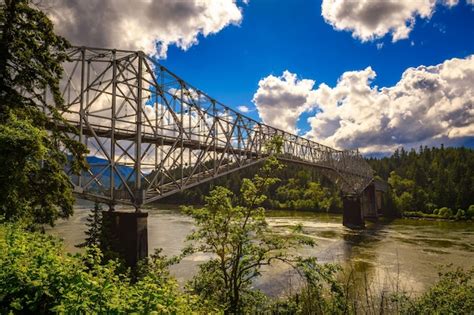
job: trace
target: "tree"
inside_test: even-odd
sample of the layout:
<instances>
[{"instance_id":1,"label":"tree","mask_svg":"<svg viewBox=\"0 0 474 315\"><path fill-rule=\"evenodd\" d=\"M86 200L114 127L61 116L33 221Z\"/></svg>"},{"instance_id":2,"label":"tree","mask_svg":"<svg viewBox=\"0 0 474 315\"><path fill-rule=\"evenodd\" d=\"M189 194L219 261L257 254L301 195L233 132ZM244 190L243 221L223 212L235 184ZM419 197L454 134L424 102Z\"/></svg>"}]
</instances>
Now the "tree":
<instances>
[{"instance_id":1,"label":"tree","mask_svg":"<svg viewBox=\"0 0 474 315\"><path fill-rule=\"evenodd\" d=\"M92 247L103 248L104 232L102 210L101 204L96 202L91 212L88 216L86 225L88 228L85 233L86 237L85 241L76 247Z\"/></svg>"},{"instance_id":2,"label":"tree","mask_svg":"<svg viewBox=\"0 0 474 315\"><path fill-rule=\"evenodd\" d=\"M191 283L191 289L207 300L213 300L219 305L223 305L227 313L243 313L245 305L258 303L259 291L251 290L252 281L260 275L261 267L278 260L295 265L304 263L304 259L289 254L288 249L303 245L313 245L312 240L301 234L301 227L296 227L290 235L283 235L271 230L265 219L265 210L261 205L266 199L265 190L279 180L273 176L282 166L272 154L253 179L244 179L241 188L241 198L237 198L237 206L233 202L233 194L225 187L216 187L206 199L205 208L195 209L191 207L184 208L185 212L189 214L194 218L197 229L187 238L193 242L188 252L202 252L212 254L214 258L201 266L198 274Z\"/></svg>"},{"instance_id":3,"label":"tree","mask_svg":"<svg viewBox=\"0 0 474 315\"><path fill-rule=\"evenodd\" d=\"M32 6L29 0L4 0L0 6L0 154L2 167L0 171L0 213L8 220L26 218L33 223L49 223L53 226L55 219L68 217L73 211L72 187L69 182L66 167L75 174L87 166L84 157L87 147L70 138L67 134L73 134L77 131L66 123L60 113L66 110L59 86L59 82L63 72L62 64L67 58L67 49L70 45L65 39L54 34L53 25L44 13ZM69 165L64 149L70 154Z\"/></svg>"},{"instance_id":4,"label":"tree","mask_svg":"<svg viewBox=\"0 0 474 315\"><path fill-rule=\"evenodd\" d=\"M395 203L396 199L405 191L412 195L412 203L409 210L423 211L430 214L435 208L448 207L452 209L467 209L474 201L474 150L462 147L456 148L433 148L423 147L417 152L412 149L408 155L397 149L392 156L379 159L368 159L369 163L379 176L387 180L392 180L397 185L390 185L397 190L395 194L389 194L389 201ZM390 174L394 171L397 176Z\"/></svg>"}]
</instances>

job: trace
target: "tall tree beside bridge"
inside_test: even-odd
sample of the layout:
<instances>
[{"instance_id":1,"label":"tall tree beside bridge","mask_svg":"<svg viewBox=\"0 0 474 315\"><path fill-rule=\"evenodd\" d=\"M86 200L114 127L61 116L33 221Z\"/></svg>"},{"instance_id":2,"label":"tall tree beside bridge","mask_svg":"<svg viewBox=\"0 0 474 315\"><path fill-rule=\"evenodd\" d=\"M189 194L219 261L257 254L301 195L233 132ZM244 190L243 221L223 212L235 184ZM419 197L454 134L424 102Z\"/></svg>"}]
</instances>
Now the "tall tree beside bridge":
<instances>
[{"instance_id":1,"label":"tall tree beside bridge","mask_svg":"<svg viewBox=\"0 0 474 315\"><path fill-rule=\"evenodd\" d=\"M76 172L85 166L84 155L87 149L82 144L69 138L66 133L74 133L73 128L59 129L59 125L66 125L61 116L61 111L65 110L64 101L62 97L59 82L63 73L62 62L68 59L66 50L69 46L67 40L55 34L52 23L45 14L33 6L29 0L5 0L0 5L0 166L0 214L8 220L28 218L31 223L48 223L52 225L57 218L66 217L72 214L74 201L68 175L65 170L68 159L63 150L66 149L72 155L70 171Z\"/></svg>"}]
</instances>

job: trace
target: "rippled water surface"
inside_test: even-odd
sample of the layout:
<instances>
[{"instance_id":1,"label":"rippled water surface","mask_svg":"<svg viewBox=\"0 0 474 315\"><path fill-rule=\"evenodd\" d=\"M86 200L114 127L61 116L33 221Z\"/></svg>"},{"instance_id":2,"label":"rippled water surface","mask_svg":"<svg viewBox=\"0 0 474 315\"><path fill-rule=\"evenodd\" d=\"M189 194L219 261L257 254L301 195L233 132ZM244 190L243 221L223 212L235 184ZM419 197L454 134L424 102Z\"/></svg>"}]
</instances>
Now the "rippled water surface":
<instances>
[{"instance_id":1,"label":"rippled water surface","mask_svg":"<svg viewBox=\"0 0 474 315\"><path fill-rule=\"evenodd\" d=\"M381 221L377 223L369 223L365 230L355 231L342 227L342 215L287 211L267 211L268 223L275 229L283 229L301 223L306 233L315 239L317 246L313 248L301 248L299 254L316 256L320 262L337 262L359 272L363 272L381 287L393 284L395 278L405 289L420 292L436 280L439 267L450 264L467 268L474 266L474 223L460 222L443 222L399 219L392 221ZM148 226L149 249L162 248L165 255L178 255L185 244L186 235L193 229L193 222L191 218L183 214L175 207L162 205L149 209ZM74 245L83 241L87 213L93 205L83 202L76 206L74 216L68 220L59 222L50 232L64 238L67 251L73 252L78 250ZM280 264L264 269L262 278L254 284L269 294L280 294L291 287L291 278L287 266ZM202 254L196 254L186 258L179 264L171 268L173 273L182 284L192 277L200 263L207 260L209 256Z\"/></svg>"}]
</instances>

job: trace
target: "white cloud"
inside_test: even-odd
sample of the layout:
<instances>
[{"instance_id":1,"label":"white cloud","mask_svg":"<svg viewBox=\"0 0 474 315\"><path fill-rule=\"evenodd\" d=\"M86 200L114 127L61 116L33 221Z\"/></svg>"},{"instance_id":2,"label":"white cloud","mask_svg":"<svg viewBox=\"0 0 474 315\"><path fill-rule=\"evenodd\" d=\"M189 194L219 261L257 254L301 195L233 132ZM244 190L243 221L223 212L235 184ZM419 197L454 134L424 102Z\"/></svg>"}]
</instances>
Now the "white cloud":
<instances>
[{"instance_id":1,"label":"white cloud","mask_svg":"<svg viewBox=\"0 0 474 315\"><path fill-rule=\"evenodd\" d=\"M427 19L431 18L437 3L450 7L454 6L458 4L458 0L444 0L440 1L432 0L363 0L359 1L349 0L323 0L322 5L322 15L327 23L333 26L334 29L348 31L352 32L353 37L357 38L364 42L383 37L387 34L391 34L393 42L408 38L415 24L416 17Z\"/></svg>"},{"instance_id":2,"label":"white cloud","mask_svg":"<svg viewBox=\"0 0 474 315\"><path fill-rule=\"evenodd\" d=\"M308 120L312 127L307 136L339 148L349 148L360 147L367 151L377 151L390 150L399 145L416 144L427 142L432 143L439 139L474 136L474 54L464 59L453 58L435 66L422 66L406 69L398 83L391 87L379 88L370 84L377 74L369 67L362 71L344 72L335 87L331 88L325 84L321 84L316 91L318 104L322 112Z\"/></svg>"},{"instance_id":3,"label":"white cloud","mask_svg":"<svg viewBox=\"0 0 474 315\"><path fill-rule=\"evenodd\" d=\"M243 112L241 113L246 113L250 112L250 108L249 107L245 105L242 105L237 107L238 111Z\"/></svg>"},{"instance_id":4,"label":"white cloud","mask_svg":"<svg viewBox=\"0 0 474 315\"><path fill-rule=\"evenodd\" d=\"M459 0L443 0L442 3L447 6L450 7L452 7L458 4L459 2Z\"/></svg>"},{"instance_id":5,"label":"white cloud","mask_svg":"<svg viewBox=\"0 0 474 315\"><path fill-rule=\"evenodd\" d=\"M310 80L295 81L297 76L286 71L283 77L270 76L261 80L254 99L259 100L259 95L266 96L264 106L257 106L263 121L294 133L296 126L296 122L303 111L313 108L318 108L317 114L307 120L311 128L304 137L341 149L361 148L363 152L377 152L388 151L401 145L414 146L421 144L433 145L474 135L474 54L464 59L453 58L433 66L421 66L405 70L400 80L393 86L380 88L371 84L377 73L370 67L360 71L350 71L343 73L335 87L331 87L324 83L313 89L314 81ZM297 86L296 82L307 82L304 88ZM288 84L285 76L290 78Z\"/></svg>"},{"instance_id":6,"label":"white cloud","mask_svg":"<svg viewBox=\"0 0 474 315\"><path fill-rule=\"evenodd\" d=\"M296 123L300 115L305 111L312 108L314 105L313 87L316 81L310 80L299 80L296 75L288 71L284 71L282 75L278 77L271 75L259 81L259 87L253 97L253 101L258 109L259 115L263 122L272 126L282 129L286 131L295 133L297 132Z\"/></svg>"},{"instance_id":7,"label":"white cloud","mask_svg":"<svg viewBox=\"0 0 474 315\"><path fill-rule=\"evenodd\" d=\"M76 45L80 45L135 50L142 50L149 54L154 54L160 57L165 57L169 45L175 45L185 50L198 43L198 35L207 36L218 32L230 24L239 24L242 19L241 8L232 0L193 0L179 1L157 0L139 0L135 1L123 0L89 0L85 1L67 0L48 0L41 4L53 20L56 30Z\"/></svg>"}]
</instances>

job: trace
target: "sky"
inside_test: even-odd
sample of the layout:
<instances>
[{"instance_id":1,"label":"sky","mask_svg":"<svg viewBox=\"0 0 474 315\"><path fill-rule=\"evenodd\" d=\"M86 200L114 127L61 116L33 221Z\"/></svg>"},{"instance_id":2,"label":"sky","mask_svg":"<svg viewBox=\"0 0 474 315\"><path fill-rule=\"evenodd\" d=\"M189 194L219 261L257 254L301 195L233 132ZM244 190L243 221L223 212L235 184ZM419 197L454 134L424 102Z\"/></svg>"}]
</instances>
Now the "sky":
<instances>
[{"instance_id":1,"label":"sky","mask_svg":"<svg viewBox=\"0 0 474 315\"><path fill-rule=\"evenodd\" d=\"M339 149L359 148L364 154L385 154L399 147L416 148L421 145L474 146L474 0L396 0L367 0L363 1L327 0L318 1L300 0L257 0L243 1L221 0L136 0L50 0L48 11L57 31L76 45L141 50L159 59L161 63L186 81L227 105L265 123Z\"/></svg>"}]
</instances>

